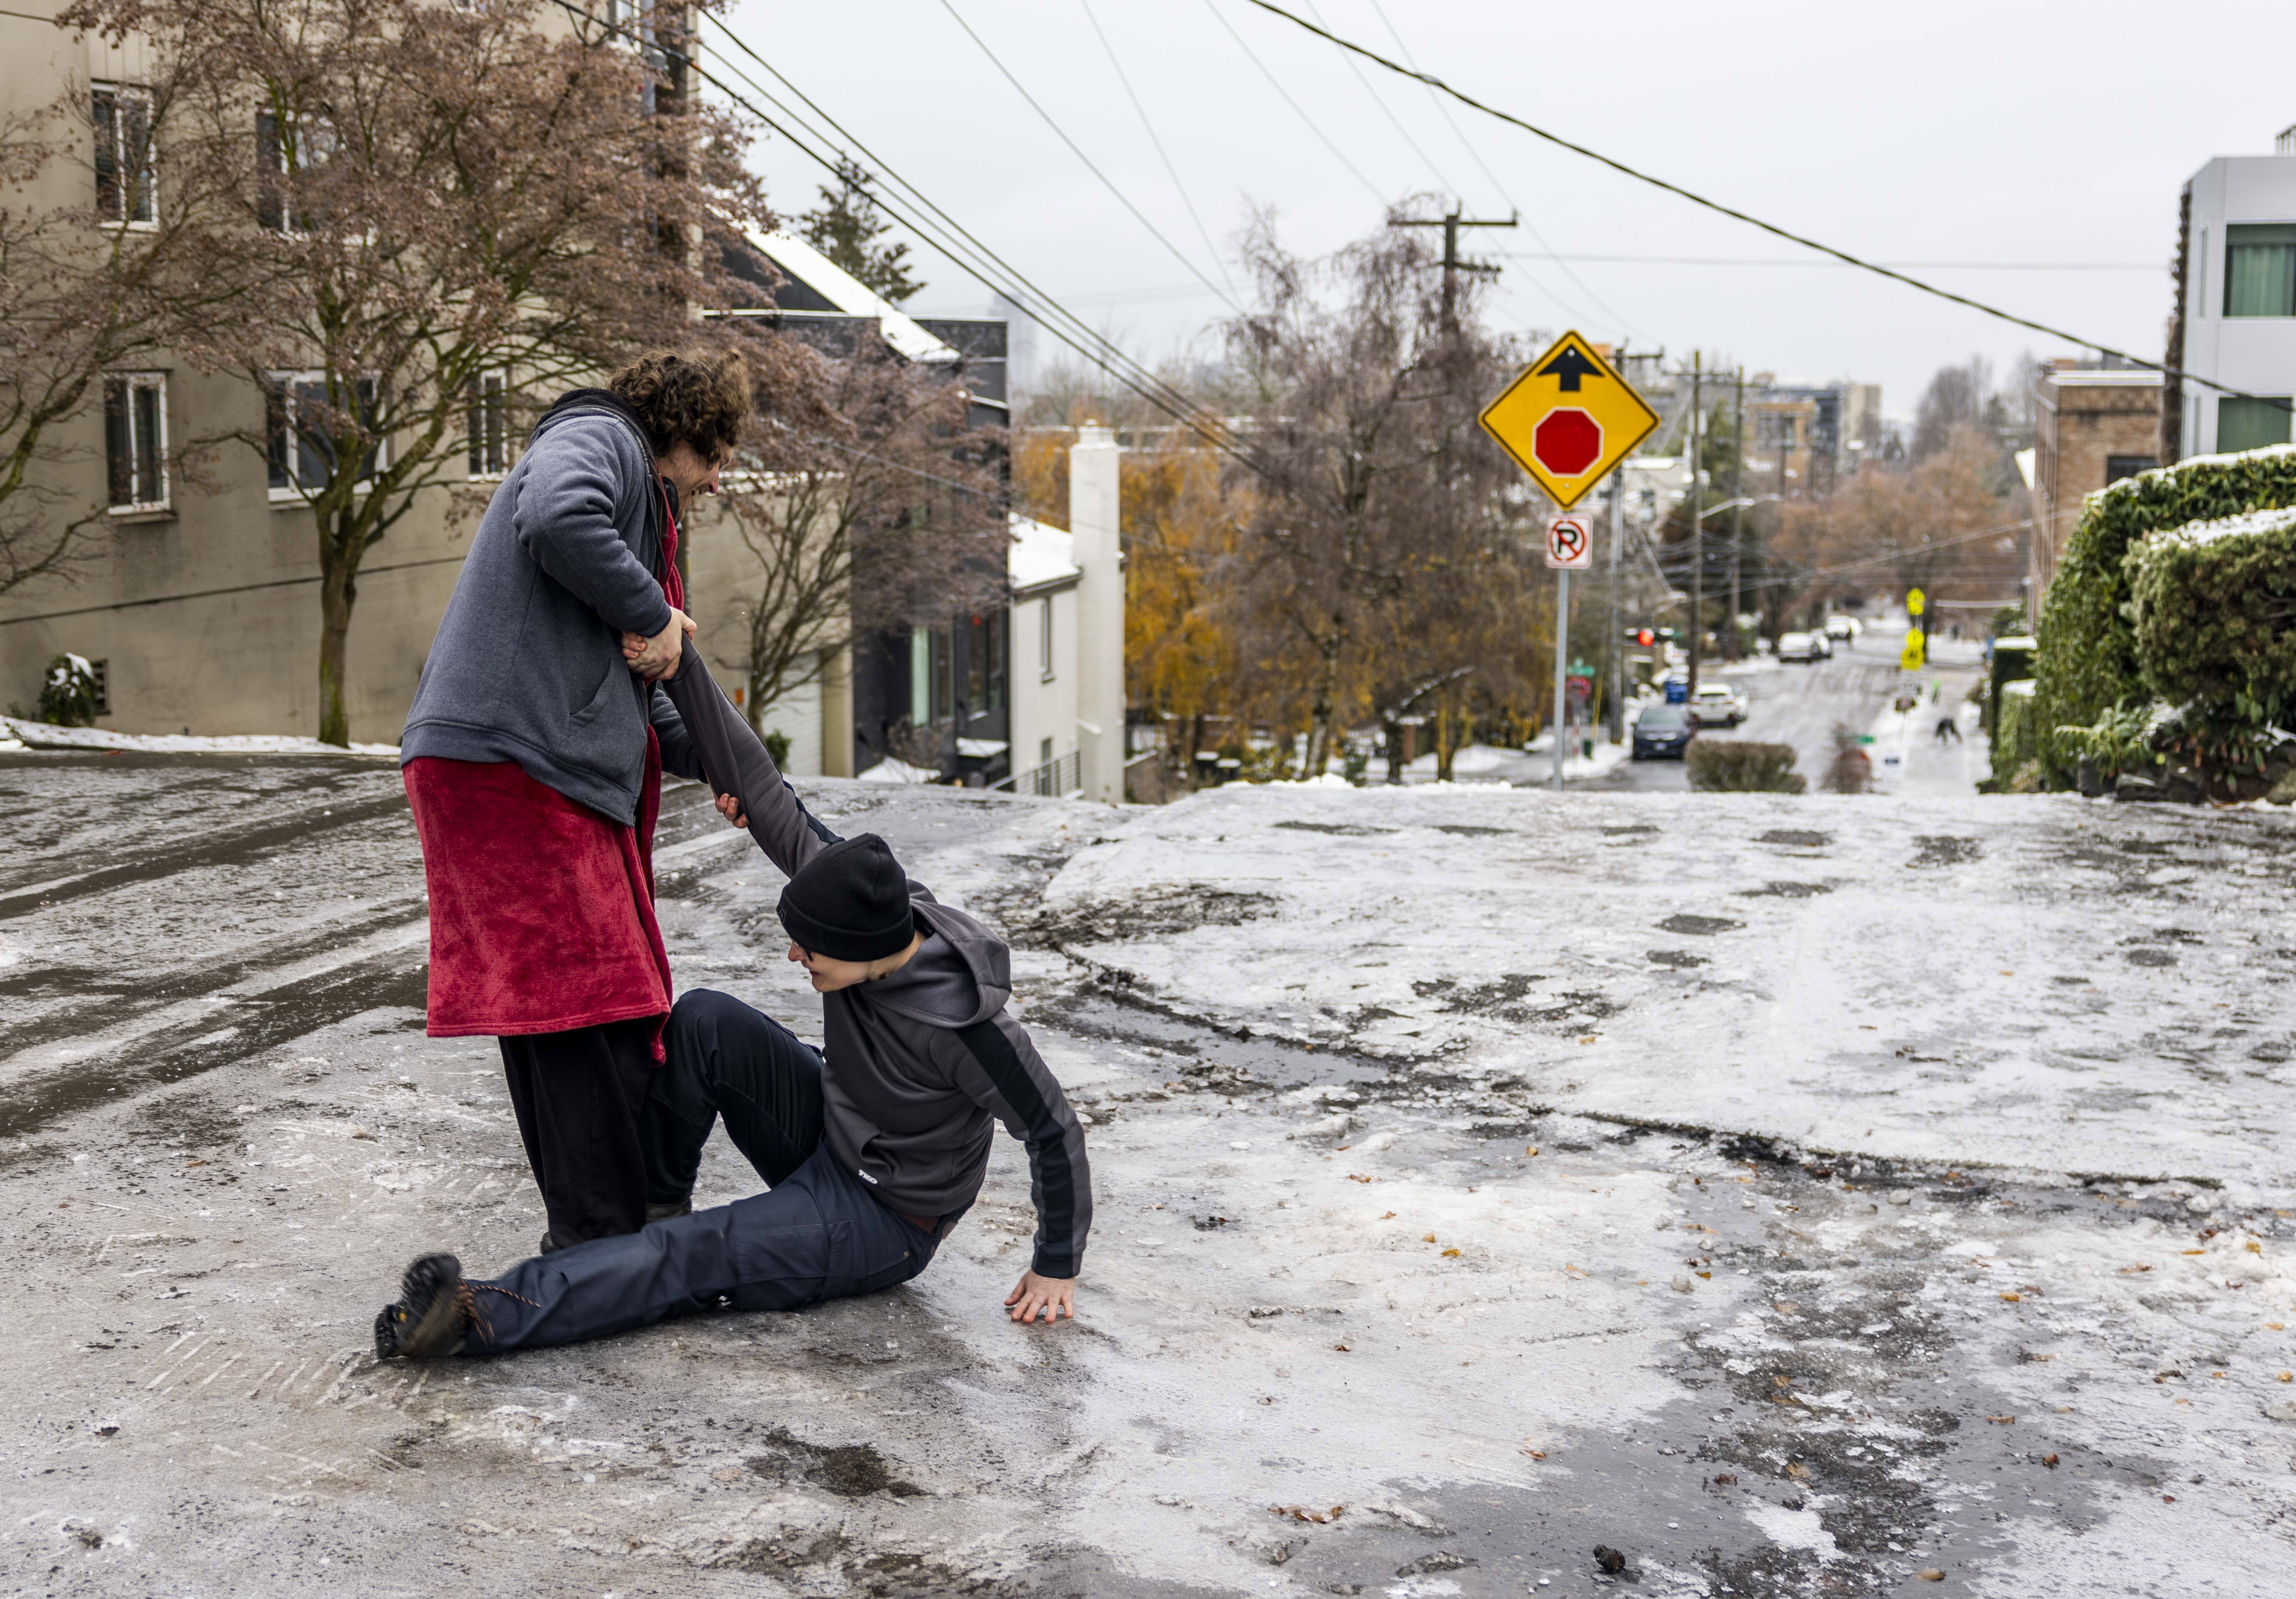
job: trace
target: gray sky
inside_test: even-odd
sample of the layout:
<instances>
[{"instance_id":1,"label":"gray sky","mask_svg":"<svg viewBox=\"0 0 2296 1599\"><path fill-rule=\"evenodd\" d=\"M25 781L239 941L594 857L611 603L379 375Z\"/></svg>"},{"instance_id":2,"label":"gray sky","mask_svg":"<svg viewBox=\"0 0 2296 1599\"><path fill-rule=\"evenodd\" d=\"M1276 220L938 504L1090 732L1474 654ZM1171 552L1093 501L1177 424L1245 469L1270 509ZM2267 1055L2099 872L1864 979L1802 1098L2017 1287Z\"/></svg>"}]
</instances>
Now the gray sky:
<instances>
[{"instance_id":1,"label":"gray sky","mask_svg":"<svg viewBox=\"0 0 2296 1599\"><path fill-rule=\"evenodd\" d=\"M1292 248L1319 253L1378 226L1386 202L1419 191L1456 192L1473 216L1522 211L1523 227L1471 234L1475 252L1507 255L1495 315L1510 329L1562 329L1685 355L1694 346L1783 376L1881 381L1886 412L1904 416L1937 365L1970 356L2072 353L2054 342L1840 266L1708 265L1796 258L1806 252L1534 139L1370 66L1239 0L951 0L951 4L1079 147L1188 259L1177 260L1071 154L937 0L802 8L736 0L730 27L894 168L1052 294L1150 363L1198 341L1226 308L1190 270L1223 282L1188 208L1229 256L1248 204L1274 206ZM1386 54L1402 53L1472 95L1734 207L1884 262L2083 263L2081 270L1919 269L1939 284L2144 355L2161 352L2180 184L2213 154L2269 152L2276 131L2296 121L2296 6L2239 0L2190 4L1939 3L1909 6L1494 4L1487 0L1298 0L1296 9ZM811 206L820 170L783 139L768 135L754 157L785 210ZM988 294L929 249L921 249L922 311L980 315ZM1176 188L1092 26L1096 16L1177 174ZM1218 20L1224 17L1301 110L1288 105ZM1593 256L1669 257L1663 262L1572 259Z\"/></svg>"}]
</instances>

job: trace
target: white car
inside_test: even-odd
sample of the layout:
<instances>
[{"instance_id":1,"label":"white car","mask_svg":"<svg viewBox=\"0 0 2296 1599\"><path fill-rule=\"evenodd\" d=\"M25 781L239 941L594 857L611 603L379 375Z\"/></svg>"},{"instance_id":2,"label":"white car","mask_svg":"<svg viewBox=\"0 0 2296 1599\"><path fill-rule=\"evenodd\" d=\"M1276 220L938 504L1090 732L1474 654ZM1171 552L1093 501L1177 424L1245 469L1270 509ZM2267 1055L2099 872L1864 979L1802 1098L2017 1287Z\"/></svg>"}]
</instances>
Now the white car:
<instances>
[{"instance_id":1,"label":"white car","mask_svg":"<svg viewBox=\"0 0 2296 1599\"><path fill-rule=\"evenodd\" d=\"M1818 636L1808 632L1791 632L1780 636L1776 643L1775 654L1780 662L1793 661L1814 663L1826 657L1827 652Z\"/></svg>"},{"instance_id":2,"label":"white car","mask_svg":"<svg viewBox=\"0 0 2296 1599\"><path fill-rule=\"evenodd\" d=\"M1845 614L1836 614L1826 618L1824 631L1830 639L1854 640L1862 634L1862 625L1854 618Z\"/></svg>"},{"instance_id":3,"label":"white car","mask_svg":"<svg viewBox=\"0 0 2296 1599\"><path fill-rule=\"evenodd\" d=\"M1689 706L1691 719L1701 728L1719 726L1735 727L1746 718L1750 702L1742 691L1727 685L1702 685Z\"/></svg>"}]
</instances>

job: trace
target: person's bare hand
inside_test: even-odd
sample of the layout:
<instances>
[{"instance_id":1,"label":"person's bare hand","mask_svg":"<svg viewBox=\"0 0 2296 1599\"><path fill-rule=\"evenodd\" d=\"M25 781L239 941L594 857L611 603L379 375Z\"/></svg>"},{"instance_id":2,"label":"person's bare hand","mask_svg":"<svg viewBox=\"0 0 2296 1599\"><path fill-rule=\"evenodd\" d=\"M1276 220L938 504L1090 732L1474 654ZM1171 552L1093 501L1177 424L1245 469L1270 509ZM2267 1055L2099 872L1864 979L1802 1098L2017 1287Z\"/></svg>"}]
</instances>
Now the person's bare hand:
<instances>
[{"instance_id":1,"label":"person's bare hand","mask_svg":"<svg viewBox=\"0 0 2296 1599\"><path fill-rule=\"evenodd\" d=\"M1073 1300L1075 1278L1062 1279L1042 1276L1031 1270L1025 1273L1005 1302L1013 1320L1025 1324L1036 1320L1040 1310L1044 1321L1049 1324L1065 1313L1072 1321L1075 1317Z\"/></svg>"},{"instance_id":2,"label":"person's bare hand","mask_svg":"<svg viewBox=\"0 0 2296 1599\"><path fill-rule=\"evenodd\" d=\"M747 818L742 808L742 803L739 796L730 793L718 795L715 801L716 808L733 827L739 829L747 827Z\"/></svg>"},{"instance_id":3,"label":"person's bare hand","mask_svg":"<svg viewBox=\"0 0 2296 1599\"><path fill-rule=\"evenodd\" d=\"M628 668L650 681L666 681L674 677L682 655L684 639L696 635L697 626L687 614L673 607L670 620L660 633L650 638L632 632L622 635L622 650Z\"/></svg>"}]
</instances>

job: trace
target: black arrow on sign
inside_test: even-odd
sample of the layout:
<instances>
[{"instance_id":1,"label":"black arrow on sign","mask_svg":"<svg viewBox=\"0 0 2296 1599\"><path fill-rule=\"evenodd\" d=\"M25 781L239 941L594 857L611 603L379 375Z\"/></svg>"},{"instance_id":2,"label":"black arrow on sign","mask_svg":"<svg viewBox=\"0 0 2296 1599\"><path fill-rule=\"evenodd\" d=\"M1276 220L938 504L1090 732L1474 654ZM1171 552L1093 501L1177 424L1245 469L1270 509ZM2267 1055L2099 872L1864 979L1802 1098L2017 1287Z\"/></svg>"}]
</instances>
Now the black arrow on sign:
<instances>
[{"instance_id":1,"label":"black arrow on sign","mask_svg":"<svg viewBox=\"0 0 2296 1599\"><path fill-rule=\"evenodd\" d=\"M1559 380L1559 390L1562 392L1578 392L1584 377L1603 375L1602 369L1574 347L1568 347L1539 371L1538 375L1556 375Z\"/></svg>"}]
</instances>

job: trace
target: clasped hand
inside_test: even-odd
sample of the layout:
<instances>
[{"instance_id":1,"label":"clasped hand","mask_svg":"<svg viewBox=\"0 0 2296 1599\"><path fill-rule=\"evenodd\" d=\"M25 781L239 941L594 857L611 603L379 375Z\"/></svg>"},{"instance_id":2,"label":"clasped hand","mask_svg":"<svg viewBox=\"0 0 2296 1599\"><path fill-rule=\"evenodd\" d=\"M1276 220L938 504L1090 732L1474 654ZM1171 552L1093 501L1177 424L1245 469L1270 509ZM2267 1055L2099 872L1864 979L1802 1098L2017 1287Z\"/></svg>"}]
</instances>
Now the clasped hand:
<instances>
[{"instance_id":1,"label":"clasped hand","mask_svg":"<svg viewBox=\"0 0 2296 1599\"><path fill-rule=\"evenodd\" d=\"M650 637L628 631L622 635L622 652L628 668L650 682L668 681L675 676L682 654L684 640L697 634L696 623L685 613L673 606L669 621L659 634Z\"/></svg>"}]
</instances>

